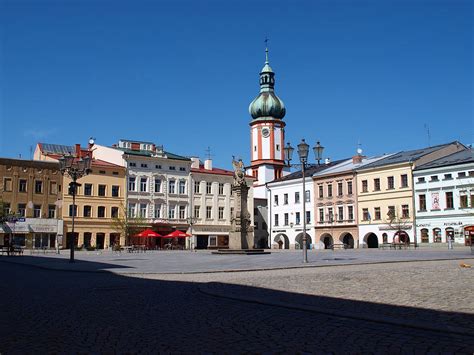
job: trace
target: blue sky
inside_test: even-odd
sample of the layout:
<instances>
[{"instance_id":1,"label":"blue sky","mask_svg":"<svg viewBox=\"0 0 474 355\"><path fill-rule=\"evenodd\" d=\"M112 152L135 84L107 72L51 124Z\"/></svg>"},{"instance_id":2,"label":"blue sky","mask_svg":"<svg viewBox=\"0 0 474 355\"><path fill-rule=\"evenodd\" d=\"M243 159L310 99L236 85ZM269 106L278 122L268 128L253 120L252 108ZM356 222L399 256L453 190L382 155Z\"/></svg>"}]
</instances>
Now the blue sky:
<instances>
[{"instance_id":1,"label":"blue sky","mask_svg":"<svg viewBox=\"0 0 474 355\"><path fill-rule=\"evenodd\" d=\"M91 135L99 144L110 145L123 138L154 142L177 154L205 157L207 147L211 148L214 165L230 169L232 155L242 157L248 164L250 152L248 105L258 93L258 74L264 63L264 38L269 37L270 63L276 73L276 92L286 104L287 139L295 146L303 138L312 145L318 140L326 147L325 155L335 159L353 156L359 140L365 154L372 155L459 140L465 144L473 143L473 2L468 0L425 1L277 1L146 1L86 0L80 1L0 0L0 117L1 121L0 156L30 158L30 149L38 142L65 144L86 143ZM430 141L425 126L429 127Z\"/></svg>"}]
</instances>

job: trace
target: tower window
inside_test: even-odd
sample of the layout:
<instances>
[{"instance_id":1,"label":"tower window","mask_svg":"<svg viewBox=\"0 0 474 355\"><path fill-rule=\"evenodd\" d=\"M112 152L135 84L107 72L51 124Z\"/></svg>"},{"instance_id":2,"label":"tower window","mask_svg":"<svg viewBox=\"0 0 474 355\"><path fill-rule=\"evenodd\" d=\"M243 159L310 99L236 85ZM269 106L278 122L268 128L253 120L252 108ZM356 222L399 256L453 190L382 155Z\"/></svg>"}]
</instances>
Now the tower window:
<instances>
[{"instance_id":1,"label":"tower window","mask_svg":"<svg viewBox=\"0 0 474 355\"><path fill-rule=\"evenodd\" d=\"M278 144L276 144L276 150L279 151L280 151L280 145Z\"/></svg>"},{"instance_id":2,"label":"tower window","mask_svg":"<svg viewBox=\"0 0 474 355\"><path fill-rule=\"evenodd\" d=\"M254 151L257 151L257 146L254 146Z\"/></svg>"}]
</instances>

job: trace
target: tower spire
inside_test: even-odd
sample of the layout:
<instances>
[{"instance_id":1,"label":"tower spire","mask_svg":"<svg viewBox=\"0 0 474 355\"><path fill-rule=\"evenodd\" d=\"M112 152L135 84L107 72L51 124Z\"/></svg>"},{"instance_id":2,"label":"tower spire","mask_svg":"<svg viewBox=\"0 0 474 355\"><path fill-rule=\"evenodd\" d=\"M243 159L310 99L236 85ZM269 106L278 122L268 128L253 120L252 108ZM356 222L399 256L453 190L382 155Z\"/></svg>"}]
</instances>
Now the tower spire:
<instances>
[{"instance_id":1,"label":"tower spire","mask_svg":"<svg viewBox=\"0 0 474 355\"><path fill-rule=\"evenodd\" d=\"M265 37L265 41L264 39L266 49L265 50L265 55L266 57L265 64L269 64L268 51L269 53L268 48L268 41L269 41L267 37Z\"/></svg>"}]
</instances>

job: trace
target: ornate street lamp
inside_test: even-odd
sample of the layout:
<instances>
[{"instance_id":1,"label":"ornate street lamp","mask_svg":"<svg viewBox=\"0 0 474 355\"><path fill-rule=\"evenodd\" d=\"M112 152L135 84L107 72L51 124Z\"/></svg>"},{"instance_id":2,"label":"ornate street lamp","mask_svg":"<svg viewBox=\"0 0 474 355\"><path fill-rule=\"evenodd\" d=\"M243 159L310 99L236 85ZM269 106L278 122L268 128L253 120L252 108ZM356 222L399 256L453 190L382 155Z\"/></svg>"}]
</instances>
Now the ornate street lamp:
<instances>
[{"instance_id":1,"label":"ornate street lamp","mask_svg":"<svg viewBox=\"0 0 474 355\"><path fill-rule=\"evenodd\" d=\"M73 181L69 183L69 187L68 192L73 198L72 217L72 236L69 240L70 252L70 263L74 263L74 259L75 237L74 230L76 210L75 197L77 193L77 187L82 185L78 183L77 184L77 180L84 176L89 174L91 170L91 160L90 156L76 158L75 156L71 155L65 155L59 159L60 171L63 176L68 175Z\"/></svg>"},{"instance_id":2,"label":"ornate street lamp","mask_svg":"<svg viewBox=\"0 0 474 355\"><path fill-rule=\"evenodd\" d=\"M306 219L306 202L305 179L305 173L306 167L313 165L307 163L309 150L309 146L303 138L302 141L298 144L297 148L298 154L300 160L300 164L290 164L292 156L294 149L288 142L284 149L285 158L288 166L301 166L302 176L302 184L303 212L302 216L303 220L303 236L302 240L303 246L303 263L307 263L307 248ZM320 144L319 140L315 147L312 147L319 165L322 158L322 154L324 149Z\"/></svg>"}]
</instances>

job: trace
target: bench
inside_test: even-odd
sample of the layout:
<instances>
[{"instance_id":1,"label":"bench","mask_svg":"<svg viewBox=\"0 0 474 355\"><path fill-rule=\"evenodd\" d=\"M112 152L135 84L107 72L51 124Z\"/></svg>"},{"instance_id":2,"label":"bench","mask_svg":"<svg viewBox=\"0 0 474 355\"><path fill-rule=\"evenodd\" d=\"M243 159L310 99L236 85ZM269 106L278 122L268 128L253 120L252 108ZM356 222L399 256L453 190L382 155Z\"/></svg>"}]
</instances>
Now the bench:
<instances>
[{"instance_id":1,"label":"bench","mask_svg":"<svg viewBox=\"0 0 474 355\"><path fill-rule=\"evenodd\" d=\"M334 243L331 245L329 245L328 249L337 250L347 249L347 245L343 243Z\"/></svg>"},{"instance_id":2,"label":"bench","mask_svg":"<svg viewBox=\"0 0 474 355\"><path fill-rule=\"evenodd\" d=\"M7 247L3 246L1 250L2 255L5 254L9 255L13 255L17 254L18 255L22 255L24 247L19 246Z\"/></svg>"}]
</instances>

